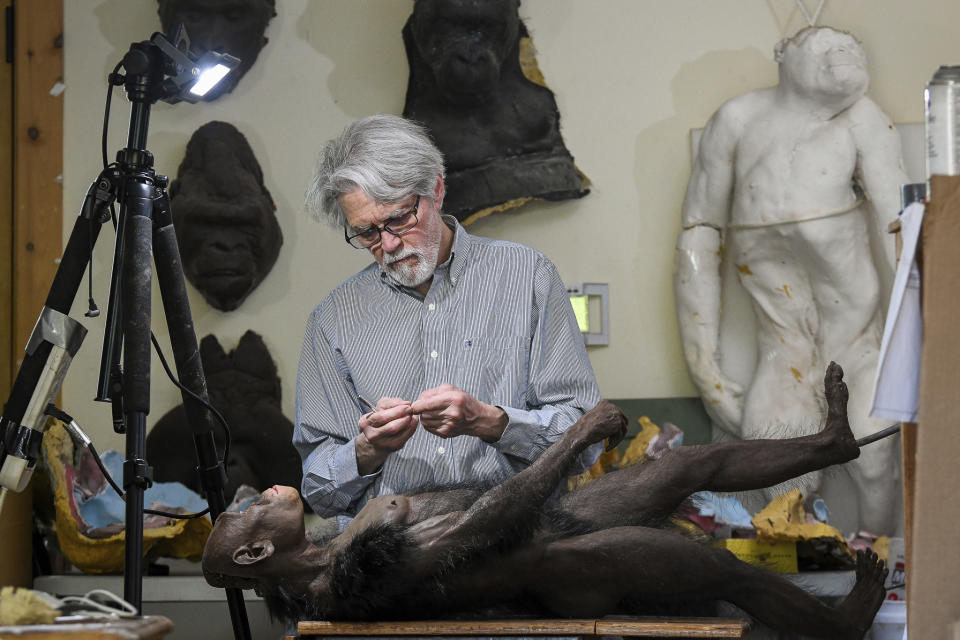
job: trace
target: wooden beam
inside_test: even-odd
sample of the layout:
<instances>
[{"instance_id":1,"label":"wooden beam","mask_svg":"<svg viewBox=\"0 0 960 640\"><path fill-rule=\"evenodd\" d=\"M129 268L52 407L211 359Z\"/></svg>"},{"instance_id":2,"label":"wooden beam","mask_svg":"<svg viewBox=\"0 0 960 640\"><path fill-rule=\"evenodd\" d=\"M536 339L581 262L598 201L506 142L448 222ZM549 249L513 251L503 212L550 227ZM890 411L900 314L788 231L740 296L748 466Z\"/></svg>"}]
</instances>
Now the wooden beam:
<instances>
[{"instance_id":1,"label":"wooden beam","mask_svg":"<svg viewBox=\"0 0 960 640\"><path fill-rule=\"evenodd\" d=\"M340 636L411 636L420 637L443 636L604 636L706 638L743 638L749 627L749 622L738 619L712 618L671 618L670 617L609 617L598 619L526 619L451 621L351 622L303 621L298 624L298 632L301 637Z\"/></svg>"},{"instance_id":2,"label":"wooden beam","mask_svg":"<svg viewBox=\"0 0 960 640\"><path fill-rule=\"evenodd\" d=\"M62 186L63 96L53 90L63 76L63 0L31 0L17 3L15 9L15 57L14 76L15 88L14 133L14 313L13 338L18 361L50 288L62 250Z\"/></svg>"},{"instance_id":3,"label":"wooden beam","mask_svg":"<svg viewBox=\"0 0 960 640\"><path fill-rule=\"evenodd\" d=\"M12 180L13 190L11 250L3 254L12 257L12 284L6 308L12 308L8 342L4 349L9 356L5 369L8 374L19 367L25 345L50 287L62 249L62 178L63 119L62 96L53 88L62 81L63 67L63 0L30 0L15 3L14 12L13 123L12 132L13 158ZM29 489L21 494L5 492L0 509L0 540L0 584L32 586L31 539L32 504ZM2 389L5 396L10 386L9 378Z\"/></svg>"},{"instance_id":4,"label":"wooden beam","mask_svg":"<svg viewBox=\"0 0 960 640\"><path fill-rule=\"evenodd\" d=\"M13 277L12 239L13 235L13 150L12 133L13 111L13 70L12 61L7 61L7 48L14 45L4 37L2 59L0 63L0 393L4 393L11 387L14 373L13 341L12 337ZM12 9L12 0L0 0L0 21L12 20L12 15L7 15Z\"/></svg>"}]
</instances>

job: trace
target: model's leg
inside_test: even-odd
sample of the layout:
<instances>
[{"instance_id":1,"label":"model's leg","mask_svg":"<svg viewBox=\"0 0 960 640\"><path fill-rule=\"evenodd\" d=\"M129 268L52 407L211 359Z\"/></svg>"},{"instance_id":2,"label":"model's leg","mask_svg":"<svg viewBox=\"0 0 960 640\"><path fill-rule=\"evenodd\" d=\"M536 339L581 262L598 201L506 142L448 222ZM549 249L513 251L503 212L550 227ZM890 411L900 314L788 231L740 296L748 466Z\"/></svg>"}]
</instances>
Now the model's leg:
<instances>
[{"instance_id":1,"label":"model's leg","mask_svg":"<svg viewBox=\"0 0 960 640\"><path fill-rule=\"evenodd\" d=\"M883 600L885 571L882 562L872 553L858 555L857 583L844 601L836 607L827 606L804 591L776 575L741 562L728 552L699 544L671 532L640 527L621 527L549 543L534 565L510 572L513 582L527 581L526 589L536 595L544 605L559 615L574 617L602 616L632 603L679 603L700 600L725 600L735 604L769 626L807 636L826 638L862 638Z\"/></svg>"},{"instance_id":2,"label":"model's leg","mask_svg":"<svg viewBox=\"0 0 960 640\"><path fill-rule=\"evenodd\" d=\"M847 391L841 366L831 363L824 378L828 411L824 429L813 435L781 440L750 440L684 447L671 451L659 459L607 474L561 498L557 505L557 509L598 529L613 526L636 524L654 524L667 517L692 493L703 490L733 492L768 487L807 472L855 459L860 453L848 423L846 409Z\"/></svg>"}]
</instances>

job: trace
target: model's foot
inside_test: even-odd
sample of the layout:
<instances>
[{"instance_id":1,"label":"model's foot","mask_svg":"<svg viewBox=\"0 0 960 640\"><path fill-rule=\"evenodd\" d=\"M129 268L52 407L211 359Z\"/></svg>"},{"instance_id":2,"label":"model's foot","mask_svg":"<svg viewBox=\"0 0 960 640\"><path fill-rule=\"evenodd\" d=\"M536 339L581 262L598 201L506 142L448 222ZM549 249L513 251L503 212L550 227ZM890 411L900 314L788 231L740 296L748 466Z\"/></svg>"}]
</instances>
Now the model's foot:
<instances>
[{"instance_id":1,"label":"model's foot","mask_svg":"<svg viewBox=\"0 0 960 640\"><path fill-rule=\"evenodd\" d=\"M596 406L581 417L570 430L582 434L588 445L607 439L607 449L612 448L621 441L626 434L627 428L627 418L618 407L606 400L601 400Z\"/></svg>"},{"instance_id":2,"label":"model's foot","mask_svg":"<svg viewBox=\"0 0 960 640\"><path fill-rule=\"evenodd\" d=\"M825 395L827 406L827 415L823 433L830 436L840 457L840 462L845 462L858 457L860 452L849 424L847 413L847 404L849 393L846 385L843 381L843 369L833 361L829 363L824 379Z\"/></svg>"},{"instance_id":3,"label":"model's foot","mask_svg":"<svg viewBox=\"0 0 960 640\"><path fill-rule=\"evenodd\" d=\"M856 583L851 591L838 608L842 616L849 620L851 629L849 633L840 637L858 640L862 639L871 626L875 616L885 597L884 583L888 572L883 561L871 550L857 551L856 572Z\"/></svg>"}]
</instances>

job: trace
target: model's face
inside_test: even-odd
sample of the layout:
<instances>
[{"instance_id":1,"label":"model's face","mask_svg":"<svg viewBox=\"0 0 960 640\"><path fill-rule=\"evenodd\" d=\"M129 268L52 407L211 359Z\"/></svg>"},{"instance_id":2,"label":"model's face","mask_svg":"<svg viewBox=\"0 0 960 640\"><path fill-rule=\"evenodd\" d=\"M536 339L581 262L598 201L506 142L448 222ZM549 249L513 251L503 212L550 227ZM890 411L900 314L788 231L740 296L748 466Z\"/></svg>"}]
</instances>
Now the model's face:
<instances>
[{"instance_id":1,"label":"model's face","mask_svg":"<svg viewBox=\"0 0 960 640\"><path fill-rule=\"evenodd\" d=\"M463 103L481 102L493 91L499 81L501 65L517 40L519 25L517 0L418 0L415 5L412 22L414 38L419 52L433 73L441 93L454 102Z\"/></svg>"},{"instance_id":2,"label":"model's face","mask_svg":"<svg viewBox=\"0 0 960 640\"><path fill-rule=\"evenodd\" d=\"M397 282L408 287L415 288L429 281L437 267L441 244L443 223L434 198L420 197L417 215L418 223L404 235L396 236L386 231L381 231L381 241L368 249L387 274ZM374 225L382 227L386 221L411 210L417 199L414 194L397 203L378 203L358 188L340 197L340 204L345 214L349 236Z\"/></svg>"},{"instance_id":3,"label":"model's face","mask_svg":"<svg viewBox=\"0 0 960 640\"><path fill-rule=\"evenodd\" d=\"M869 79L866 68L866 56L860 44L850 35L827 28L821 28L813 31L799 42L790 41L785 48L783 62L784 70L802 88L808 91L831 96L860 98L866 91Z\"/></svg>"},{"instance_id":4,"label":"model's face","mask_svg":"<svg viewBox=\"0 0 960 640\"><path fill-rule=\"evenodd\" d=\"M235 514L229 513L223 514L236 519L229 525L238 531L242 531L245 537L252 539L268 538L273 542L278 551L295 546L303 541L305 534L303 505L298 491L294 487L275 485L262 492L259 499L242 512Z\"/></svg>"},{"instance_id":5,"label":"model's face","mask_svg":"<svg viewBox=\"0 0 960 640\"><path fill-rule=\"evenodd\" d=\"M204 549L203 566L206 573L257 579L267 576L280 575L290 571L296 562L296 555L302 548L306 541L302 504L297 489L284 486L274 486L262 493L260 499L242 512L224 512L218 518ZM251 549L261 551L268 548L257 560L239 561L238 559L249 558Z\"/></svg>"},{"instance_id":6,"label":"model's face","mask_svg":"<svg viewBox=\"0 0 960 640\"><path fill-rule=\"evenodd\" d=\"M192 52L201 54L215 49L232 55L240 59L241 63L223 82L212 90L205 98L209 100L232 90L242 76L250 69L266 41L264 34L268 23L275 14L274 5L264 0L160 0L159 12L164 31L168 33L179 24L183 24L189 37Z\"/></svg>"}]
</instances>

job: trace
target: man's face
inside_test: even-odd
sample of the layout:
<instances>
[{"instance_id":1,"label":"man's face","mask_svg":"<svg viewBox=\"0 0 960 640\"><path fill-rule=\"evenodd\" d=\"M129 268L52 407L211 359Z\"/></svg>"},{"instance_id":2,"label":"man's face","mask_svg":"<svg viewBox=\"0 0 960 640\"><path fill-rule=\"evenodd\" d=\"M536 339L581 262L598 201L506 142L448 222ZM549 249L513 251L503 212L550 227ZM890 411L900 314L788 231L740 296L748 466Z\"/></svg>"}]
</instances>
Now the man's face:
<instances>
[{"instance_id":1,"label":"man's face","mask_svg":"<svg viewBox=\"0 0 960 640\"><path fill-rule=\"evenodd\" d=\"M806 91L822 94L826 96L860 98L866 91L869 79L866 68L866 56L860 44L850 35L828 28L819 28L804 34L799 41L790 41L784 51L783 65L785 73Z\"/></svg>"},{"instance_id":2,"label":"man's face","mask_svg":"<svg viewBox=\"0 0 960 640\"><path fill-rule=\"evenodd\" d=\"M441 243L443 222L438 211L436 199L421 196L417 213L418 222L411 230L401 236L396 236L386 231L381 231L381 242L368 249L387 274L401 285L414 288L429 281L437 266ZM340 204L346 216L348 236L374 225L381 227L388 220L411 210L417 199L414 194L396 203L378 203L358 187L340 197Z\"/></svg>"}]
</instances>

